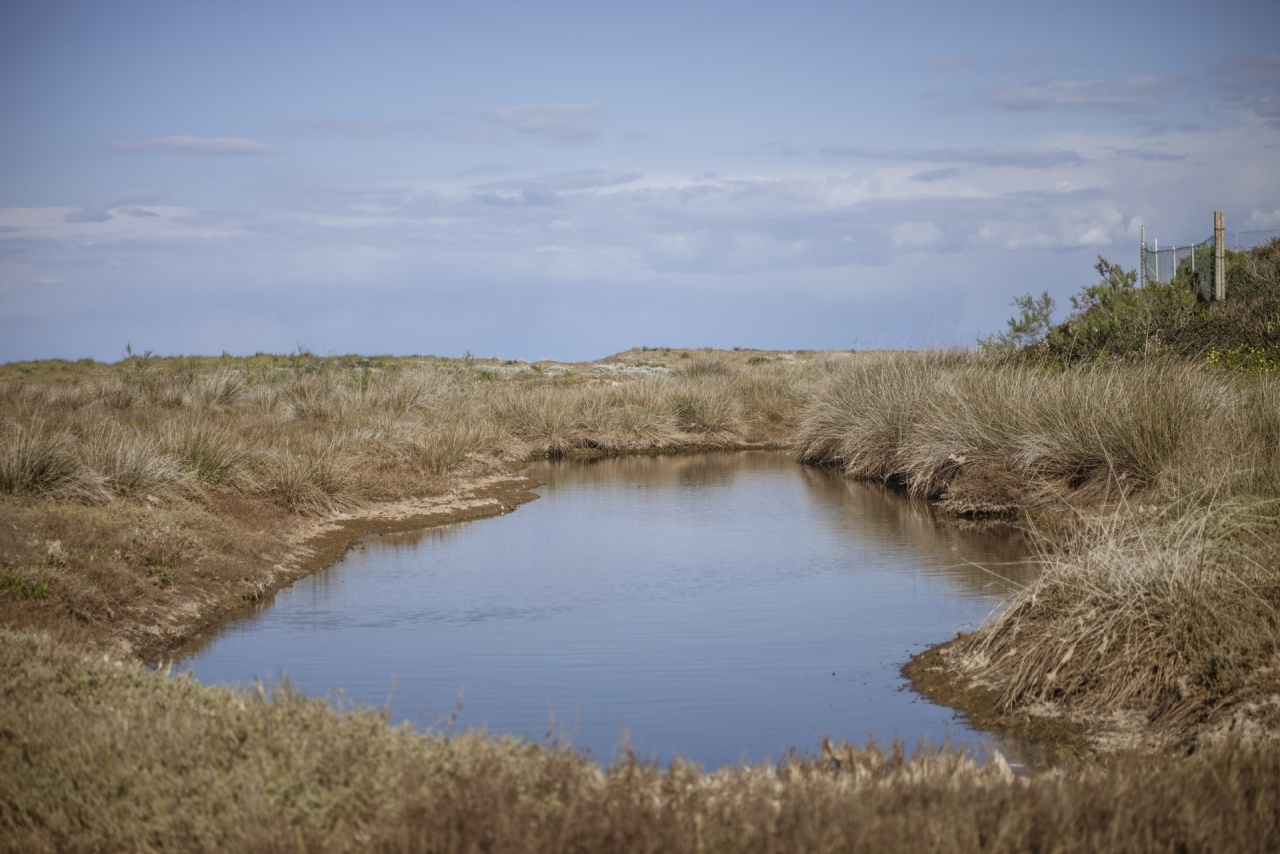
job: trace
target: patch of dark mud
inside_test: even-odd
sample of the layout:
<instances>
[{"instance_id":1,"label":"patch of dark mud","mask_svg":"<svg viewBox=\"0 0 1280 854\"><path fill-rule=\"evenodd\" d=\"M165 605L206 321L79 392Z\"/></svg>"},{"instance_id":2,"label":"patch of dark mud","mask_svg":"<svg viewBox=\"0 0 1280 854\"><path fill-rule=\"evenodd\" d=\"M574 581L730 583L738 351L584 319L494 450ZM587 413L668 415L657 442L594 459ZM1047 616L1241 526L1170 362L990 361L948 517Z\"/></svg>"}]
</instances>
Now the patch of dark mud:
<instances>
[{"instance_id":1,"label":"patch of dark mud","mask_svg":"<svg viewBox=\"0 0 1280 854\"><path fill-rule=\"evenodd\" d=\"M958 710L972 728L1002 734L1029 748L1031 764L1048 766L1091 759L1097 756L1085 727L1065 716L1050 716L1003 709L999 700L999 691L992 687L982 685L956 671L949 660L948 651L952 641L929 648L911 658L902 668L903 675L910 680L913 689L933 702Z\"/></svg>"},{"instance_id":2,"label":"patch of dark mud","mask_svg":"<svg viewBox=\"0 0 1280 854\"><path fill-rule=\"evenodd\" d=\"M960 465L944 492L938 496L937 508L941 511L953 515L971 517L1010 517L1016 515L1031 502L1026 490L1026 478L1011 471L1002 465L989 463Z\"/></svg>"}]
</instances>

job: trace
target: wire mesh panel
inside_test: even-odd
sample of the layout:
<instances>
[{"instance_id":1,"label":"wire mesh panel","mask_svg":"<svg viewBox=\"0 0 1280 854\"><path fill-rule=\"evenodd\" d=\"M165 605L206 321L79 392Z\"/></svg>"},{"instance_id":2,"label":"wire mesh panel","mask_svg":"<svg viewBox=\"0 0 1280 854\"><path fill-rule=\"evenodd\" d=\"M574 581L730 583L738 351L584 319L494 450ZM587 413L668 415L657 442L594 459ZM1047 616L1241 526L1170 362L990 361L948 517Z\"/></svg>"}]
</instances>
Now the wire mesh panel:
<instances>
[{"instance_id":1,"label":"wire mesh panel","mask_svg":"<svg viewBox=\"0 0 1280 854\"><path fill-rule=\"evenodd\" d=\"M1228 267L1226 299L1255 297L1274 292L1277 270L1276 264L1280 259L1280 230L1246 231L1231 235L1224 241ZM1270 252L1263 249L1269 246Z\"/></svg>"},{"instance_id":2,"label":"wire mesh panel","mask_svg":"<svg viewBox=\"0 0 1280 854\"><path fill-rule=\"evenodd\" d=\"M1142 285L1150 283L1167 284L1178 278L1189 283L1201 298L1210 299L1212 291L1212 266L1213 240L1211 238L1196 244L1159 248L1142 245L1141 280Z\"/></svg>"},{"instance_id":3,"label":"wire mesh panel","mask_svg":"<svg viewBox=\"0 0 1280 854\"><path fill-rule=\"evenodd\" d=\"M1228 236L1226 243L1226 248L1231 251L1248 251L1265 245L1280 238L1280 229L1273 230L1258 230L1237 232Z\"/></svg>"},{"instance_id":4,"label":"wire mesh panel","mask_svg":"<svg viewBox=\"0 0 1280 854\"><path fill-rule=\"evenodd\" d=\"M1169 284L1176 280L1187 285L1204 301L1214 300L1213 268L1214 264L1214 240L1210 239L1192 245L1159 247L1158 240L1149 245L1142 243L1140 267L1140 281L1143 286L1150 283ZM1224 236L1224 248L1229 252L1245 252L1265 245L1280 238L1280 229L1235 232Z\"/></svg>"}]
</instances>

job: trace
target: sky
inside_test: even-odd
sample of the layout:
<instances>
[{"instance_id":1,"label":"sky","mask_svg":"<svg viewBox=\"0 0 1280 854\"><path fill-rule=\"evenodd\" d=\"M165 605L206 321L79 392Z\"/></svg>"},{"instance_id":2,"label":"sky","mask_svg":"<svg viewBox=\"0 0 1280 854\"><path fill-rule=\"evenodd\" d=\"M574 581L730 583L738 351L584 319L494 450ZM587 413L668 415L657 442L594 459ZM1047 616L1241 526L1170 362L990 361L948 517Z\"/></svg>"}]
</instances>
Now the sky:
<instances>
[{"instance_id":1,"label":"sky","mask_svg":"<svg viewBox=\"0 0 1280 854\"><path fill-rule=\"evenodd\" d=\"M1166 246L1210 237L1213 210L1225 210L1228 231L1280 228L1280 3L1162 3L562 3L12 2L0 0L0 361L43 358L119 360L126 347L165 355L273 352L463 355L580 360L641 346L807 349L970 345L1004 326L1013 296L1046 290L1060 302L1094 279L1097 256L1136 268L1141 229Z\"/></svg>"}]
</instances>

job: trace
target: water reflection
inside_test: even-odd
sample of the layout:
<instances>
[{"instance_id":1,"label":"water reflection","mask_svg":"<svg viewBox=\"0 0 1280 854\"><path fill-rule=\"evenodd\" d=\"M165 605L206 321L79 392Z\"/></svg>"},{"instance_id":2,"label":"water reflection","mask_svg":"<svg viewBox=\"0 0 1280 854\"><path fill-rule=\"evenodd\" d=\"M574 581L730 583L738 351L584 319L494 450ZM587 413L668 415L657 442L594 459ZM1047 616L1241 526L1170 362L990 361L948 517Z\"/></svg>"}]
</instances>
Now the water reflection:
<instances>
[{"instance_id":1,"label":"water reflection","mask_svg":"<svg viewBox=\"0 0 1280 854\"><path fill-rule=\"evenodd\" d=\"M530 475L545 482L541 499L505 517L371 539L338 563L280 592L271 606L225 625L214 637L190 646L182 663L204 681L244 681L285 673L310 694L341 687L347 698L381 704L394 677L393 709L399 718L429 722L451 711L459 691L466 689L460 724L541 737L552 713L573 725L574 741L608 760L624 727L641 750L666 756L682 754L711 766L778 756L790 746L813 750L821 738L980 739L951 714L904 689L898 670L909 654L977 623L996 607L1008 586L982 567L1019 582L1033 570L1016 562L1025 548L1015 533L935 524L924 504L826 472L799 467L782 454L744 453L624 458L533 465Z\"/></svg>"},{"instance_id":2,"label":"water reflection","mask_svg":"<svg viewBox=\"0 0 1280 854\"><path fill-rule=\"evenodd\" d=\"M895 491L877 484L850 480L833 471L806 467L802 469L816 507L830 514L852 536L866 536L895 550L904 550L917 556L923 569L939 572L977 594L1004 597L1023 588L1035 578L1039 568L1028 559L1030 544L1022 529L1008 523L936 518L927 501L910 499Z\"/></svg>"}]
</instances>

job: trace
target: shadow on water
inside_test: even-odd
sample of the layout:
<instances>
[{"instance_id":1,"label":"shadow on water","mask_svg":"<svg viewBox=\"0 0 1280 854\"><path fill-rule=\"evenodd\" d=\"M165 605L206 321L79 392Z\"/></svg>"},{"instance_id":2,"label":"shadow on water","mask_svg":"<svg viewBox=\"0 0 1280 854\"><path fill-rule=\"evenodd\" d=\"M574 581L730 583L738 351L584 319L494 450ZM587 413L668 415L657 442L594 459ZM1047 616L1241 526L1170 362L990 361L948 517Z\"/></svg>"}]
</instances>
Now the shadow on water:
<instances>
[{"instance_id":1,"label":"shadow on water","mask_svg":"<svg viewBox=\"0 0 1280 854\"><path fill-rule=\"evenodd\" d=\"M911 654L977 625L1034 572L1023 536L1007 526L977 526L935 521L927 504L829 472L801 467L780 453L746 452L548 462L529 467L543 497L508 516L366 539L341 561L280 591L270 605L224 625L180 651L177 664L205 682L243 682L287 674L293 684L314 695L341 688L347 700L382 705L394 682L393 716L427 725L451 713L460 690L466 694L457 725L541 738L567 720L575 744L606 760L615 754L623 731L639 751L664 758L682 754L709 767L780 757L789 747L815 751L822 737L994 744L1016 756L1031 756L1024 746L974 731L957 714L911 693L899 669Z\"/></svg>"}]
</instances>

